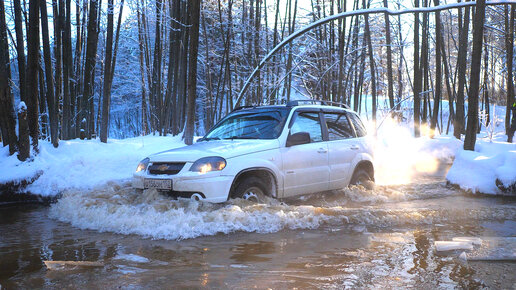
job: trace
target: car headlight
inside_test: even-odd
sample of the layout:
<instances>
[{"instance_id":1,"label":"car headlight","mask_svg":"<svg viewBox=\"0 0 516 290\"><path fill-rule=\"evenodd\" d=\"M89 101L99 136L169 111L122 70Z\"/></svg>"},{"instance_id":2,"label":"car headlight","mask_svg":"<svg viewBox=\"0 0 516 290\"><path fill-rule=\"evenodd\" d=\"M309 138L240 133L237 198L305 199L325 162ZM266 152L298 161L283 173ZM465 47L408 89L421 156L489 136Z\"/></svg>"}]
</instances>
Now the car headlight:
<instances>
[{"instance_id":1,"label":"car headlight","mask_svg":"<svg viewBox=\"0 0 516 290\"><path fill-rule=\"evenodd\" d=\"M190 171L197 172L201 173L202 174L212 171L219 171L225 168L226 166L226 161L224 158L220 157L204 157L194 162L194 163L190 169Z\"/></svg>"},{"instance_id":2,"label":"car headlight","mask_svg":"<svg viewBox=\"0 0 516 290\"><path fill-rule=\"evenodd\" d=\"M146 158L141 161L140 162L137 167L136 169L136 173L137 172L145 171L146 170L148 165L150 161L150 159L148 158Z\"/></svg>"}]
</instances>

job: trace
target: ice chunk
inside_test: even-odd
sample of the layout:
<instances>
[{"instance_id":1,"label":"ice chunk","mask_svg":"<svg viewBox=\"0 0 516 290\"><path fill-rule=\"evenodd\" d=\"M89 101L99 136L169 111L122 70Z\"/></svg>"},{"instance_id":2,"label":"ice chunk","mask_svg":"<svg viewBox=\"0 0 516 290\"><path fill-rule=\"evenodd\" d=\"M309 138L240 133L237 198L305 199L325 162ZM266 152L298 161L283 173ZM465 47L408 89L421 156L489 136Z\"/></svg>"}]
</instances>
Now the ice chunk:
<instances>
[{"instance_id":1,"label":"ice chunk","mask_svg":"<svg viewBox=\"0 0 516 290\"><path fill-rule=\"evenodd\" d=\"M482 244L482 239L474 237L455 237L451 240L453 241L460 242L469 242L473 244L474 245L481 246Z\"/></svg>"},{"instance_id":2,"label":"ice chunk","mask_svg":"<svg viewBox=\"0 0 516 290\"><path fill-rule=\"evenodd\" d=\"M439 252L449 251L458 250L472 250L474 245L470 242L458 241L435 241L434 245L435 245L436 250Z\"/></svg>"},{"instance_id":3,"label":"ice chunk","mask_svg":"<svg viewBox=\"0 0 516 290\"><path fill-rule=\"evenodd\" d=\"M100 262L80 261L44 261L45 264L48 270L60 270L73 268L84 267L102 267L105 265L104 264Z\"/></svg>"},{"instance_id":4,"label":"ice chunk","mask_svg":"<svg viewBox=\"0 0 516 290\"><path fill-rule=\"evenodd\" d=\"M138 255L132 254L119 254L113 259L118 260L124 260L139 263L148 263L149 261L150 260L146 258Z\"/></svg>"},{"instance_id":5,"label":"ice chunk","mask_svg":"<svg viewBox=\"0 0 516 290\"><path fill-rule=\"evenodd\" d=\"M462 252L459 256L458 258L460 259L458 260L467 261L467 256L466 252Z\"/></svg>"}]
</instances>

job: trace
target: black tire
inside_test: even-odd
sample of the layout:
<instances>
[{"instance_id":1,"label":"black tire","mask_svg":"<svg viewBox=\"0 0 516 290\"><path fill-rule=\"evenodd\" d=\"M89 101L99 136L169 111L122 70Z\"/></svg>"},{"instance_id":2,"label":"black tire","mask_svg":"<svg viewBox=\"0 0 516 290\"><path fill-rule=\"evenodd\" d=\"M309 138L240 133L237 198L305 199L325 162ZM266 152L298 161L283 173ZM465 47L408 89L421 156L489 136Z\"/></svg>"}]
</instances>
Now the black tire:
<instances>
[{"instance_id":1,"label":"black tire","mask_svg":"<svg viewBox=\"0 0 516 290\"><path fill-rule=\"evenodd\" d=\"M360 185L367 189L368 190L373 190L374 188L374 182L367 171L363 169L356 169L351 179L350 184L351 185Z\"/></svg>"},{"instance_id":2,"label":"black tire","mask_svg":"<svg viewBox=\"0 0 516 290\"><path fill-rule=\"evenodd\" d=\"M248 177L239 182L236 186L232 194L232 198L240 198L259 203L264 202L264 198L267 194L263 181L259 178L255 177Z\"/></svg>"}]
</instances>

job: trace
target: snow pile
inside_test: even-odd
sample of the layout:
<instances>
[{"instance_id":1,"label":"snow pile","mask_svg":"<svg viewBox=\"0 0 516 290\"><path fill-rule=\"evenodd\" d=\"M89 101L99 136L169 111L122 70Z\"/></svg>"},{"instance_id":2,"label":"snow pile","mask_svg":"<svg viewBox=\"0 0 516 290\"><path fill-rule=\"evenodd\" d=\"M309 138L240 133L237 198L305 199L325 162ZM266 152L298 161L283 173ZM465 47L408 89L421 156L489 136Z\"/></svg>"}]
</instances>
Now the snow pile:
<instances>
[{"instance_id":1,"label":"snow pile","mask_svg":"<svg viewBox=\"0 0 516 290\"><path fill-rule=\"evenodd\" d=\"M43 196L54 196L67 189L88 190L111 181L131 178L134 171L139 161L151 154L173 148L185 145L179 136L171 137L146 136L120 140L110 139L106 145L98 140L80 140L60 141L58 148L54 148L49 142L40 141L40 152L31 162L20 162L15 155L9 156L8 147L0 147L0 162L3 168L0 174L0 183L19 182L41 175L29 186L25 190L34 194L39 194Z\"/></svg>"},{"instance_id":2,"label":"snow pile","mask_svg":"<svg viewBox=\"0 0 516 290\"><path fill-rule=\"evenodd\" d=\"M496 184L497 179L501 181L506 188L516 183L516 144L500 141L507 136L500 136L492 142L480 139L476 142L475 151L460 150L457 154L454 162L447 175L447 180L453 184L459 185L462 189L470 191L474 193L497 194L501 193Z\"/></svg>"}]
</instances>

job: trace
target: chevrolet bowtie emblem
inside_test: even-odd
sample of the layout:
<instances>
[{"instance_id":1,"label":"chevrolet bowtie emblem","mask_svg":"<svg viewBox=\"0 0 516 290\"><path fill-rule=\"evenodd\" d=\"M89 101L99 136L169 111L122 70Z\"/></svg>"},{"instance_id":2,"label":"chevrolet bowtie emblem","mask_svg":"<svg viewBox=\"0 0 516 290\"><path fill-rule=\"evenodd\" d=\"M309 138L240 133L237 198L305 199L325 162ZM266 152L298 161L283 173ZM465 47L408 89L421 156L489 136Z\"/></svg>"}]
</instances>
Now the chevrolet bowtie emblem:
<instances>
[{"instance_id":1,"label":"chevrolet bowtie emblem","mask_svg":"<svg viewBox=\"0 0 516 290\"><path fill-rule=\"evenodd\" d=\"M159 171L166 171L168 168L168 166L163 164L162 166L161 164L158 168Z\"/></svg>"}]
</instances>

